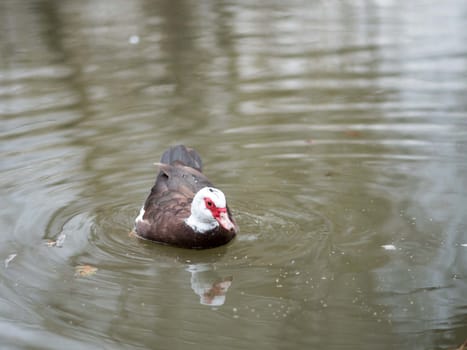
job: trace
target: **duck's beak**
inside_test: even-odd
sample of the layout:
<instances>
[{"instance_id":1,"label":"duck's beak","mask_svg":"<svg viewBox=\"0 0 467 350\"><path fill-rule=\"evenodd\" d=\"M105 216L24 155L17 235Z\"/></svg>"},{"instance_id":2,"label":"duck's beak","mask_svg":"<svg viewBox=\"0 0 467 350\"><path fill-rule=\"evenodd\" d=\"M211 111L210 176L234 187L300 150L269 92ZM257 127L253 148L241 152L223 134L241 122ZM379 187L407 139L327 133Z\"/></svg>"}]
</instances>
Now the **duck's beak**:
<instances>
[{"instance_id":1,"label":"duck's beak","mask_svg":"<svg viewBox=\"0 0 467 350\"><path fill-rule=\"evenodd\" d=\"M220 212L216 219L223 228L228 231L235 231L235 226L231 220L230 219L227 212L226 211L224 212Z\"/></svg>"}]
</instances>

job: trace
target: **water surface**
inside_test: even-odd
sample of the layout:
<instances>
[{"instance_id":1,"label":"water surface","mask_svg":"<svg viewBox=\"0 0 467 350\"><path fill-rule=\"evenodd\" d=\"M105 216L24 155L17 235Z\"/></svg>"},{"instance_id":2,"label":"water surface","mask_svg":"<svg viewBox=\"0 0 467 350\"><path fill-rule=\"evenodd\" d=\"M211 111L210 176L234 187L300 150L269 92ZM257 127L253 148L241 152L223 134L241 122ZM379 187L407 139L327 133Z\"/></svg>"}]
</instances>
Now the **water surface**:
<instances>
[{"instance_id":1,"label":"water surface","mask_svg":"<svg viewBox=\"0 0 467 350\"><path fill-rule=\"evenodd\" d=\"M467 5L462 1L310 1L274 2L28 1L3 0L0 6L0 109L1 125L0 230L0 342L5 349L47 348L160 349L451 349L467 336ZM238 238L227 246L207 251L188 251L142 242L127 235L158 170L153 166L167 146L179 143L194 146L204 158L205 172L226 194L242 231Z\"/></svg>"}]
</instances>

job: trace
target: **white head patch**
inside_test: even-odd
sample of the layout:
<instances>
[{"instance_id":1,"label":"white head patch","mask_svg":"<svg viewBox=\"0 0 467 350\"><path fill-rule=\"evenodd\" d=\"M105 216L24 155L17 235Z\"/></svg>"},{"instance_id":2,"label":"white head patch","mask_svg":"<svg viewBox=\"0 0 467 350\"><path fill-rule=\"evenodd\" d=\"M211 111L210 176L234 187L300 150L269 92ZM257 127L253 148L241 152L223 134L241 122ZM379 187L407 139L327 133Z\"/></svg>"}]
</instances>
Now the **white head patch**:
<instances>
[{"instance_id":1,"label":"white head patch","mask_svg":"<svg viewBox=\"0 0 467 350\"><path fill-rule=\"evenodd\" d=\"M218 222L213 216L211 211L206 206L205 199L210 199L217 208L226 208L226 201L225 196L222 191L212 187L204 187L195 194L191 207L191 216L184 221L194 230L199 233L204 233L214 229L219 226Z\"/></svg>"}]
</instances>

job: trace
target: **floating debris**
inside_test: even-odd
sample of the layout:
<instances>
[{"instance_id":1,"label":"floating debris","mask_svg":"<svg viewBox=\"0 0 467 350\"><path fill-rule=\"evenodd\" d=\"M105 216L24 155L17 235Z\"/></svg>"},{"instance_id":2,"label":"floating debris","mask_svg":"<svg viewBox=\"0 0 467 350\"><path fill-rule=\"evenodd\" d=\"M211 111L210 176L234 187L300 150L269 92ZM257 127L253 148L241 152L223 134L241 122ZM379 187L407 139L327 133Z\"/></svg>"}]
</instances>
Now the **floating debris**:
<instances>
[{"instance_id":1,"label":"floating debris","mask_svg":"<svg viewBox=\"0 0 467 350\"><path fill-rule=\"evenodd\" d=\"M66 238L66 234L65 233L61 233L57 238L56 240L48 240L46 243L47 246L50 247L56 247L60 248L62 247L64 242Z\"/></svg>"},{"instance_id":2,"label":"floating debris","mask_svg":"<svg viewBox=\"0 0 467 350\"><path fill-rule=\"evenodd\" d=\"M129 40L129 43L134 45L139 43L140 41L140 39L138 35L132 35L131 37L130 35L128 42Z\"/></svg>"},{"instance_id":3,"label":"floating debris","mask_svg":"<svg viewBox=\"0 0 467 350\"><path fill-rule=\"evenodd\" d=\"M467 350L467 339L466 339L463 344L462 344L457 348L454 350Z\"/></svg>"},{"instance_id":4,"label":"floating debris","mask_svg":"<svg viewBox=\"0 0 467 350\"><path fill-rule=\"evenodd\" d=\"M386 245L382 245L381 247L386 250L396 250L396 246L392 244L388 244Z\"/></svg>"},{"instance_id":5,"label":"floating debris","mask_svg":"<svg viewBox=\"0 0 467 350\"><path fill-rule=\"evenodd\" d=\"M75 267L75 276L78 277L86 277L94 275L97 272L98 268L90 265L79 265Z\"/></svg>"},{"instance_id":6,"label":"floating debris","mask_svg":"<svg viewBox=\"0 0 467 350\"><path fill-rule=\"evenodd\" d=\"M343 131L344 134L349 137L358 138L362 136L362 133L360 131L352 129L348 129Z\"/></svg>"},{"instance_id":7,"label":"floating debris","mask_svg":"<svg viewBox=\"0 0 467 350\"><path fill-rule=\"evenodd\" d=\"M464 243L459 245L463 246L461 247L467 247L467 243Z\"/></svg>"},{"instance_id":8,"label":"floating debris","mask_svg":"<svg viewBox=\"0 0 467 350\"><path fill-rule=\"evenodd\" d=\"M10 254L4 261L5 270L7 267L8 269L9 264L17 255L16 253L12 253L14 254Z\"/></svg>"}]
</instances>

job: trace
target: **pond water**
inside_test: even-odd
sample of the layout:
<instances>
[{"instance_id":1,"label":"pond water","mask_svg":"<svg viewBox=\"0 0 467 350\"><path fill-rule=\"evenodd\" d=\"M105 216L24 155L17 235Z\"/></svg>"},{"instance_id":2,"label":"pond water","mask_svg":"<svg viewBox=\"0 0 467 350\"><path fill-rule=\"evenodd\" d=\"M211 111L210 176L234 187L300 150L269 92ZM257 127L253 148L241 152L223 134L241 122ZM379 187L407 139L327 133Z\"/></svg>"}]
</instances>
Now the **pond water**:
<instances>
[{"instance_id":1,"label":"pond water","mask_svg":"<svg viewBox=\"0 0 467 350\"><path fill-rule=\"evenodd\" d=\"M467 6L465 0L431 1L210 1L27 1L3 0L0 4L0 168L0 348L9 349L452 349L467 337ZM181 250L138 240L127 235L158 171L154 164L168 146L181 143L195 147L203 157L206 173L226 194L241 229L239 237L226 247L204 251Z\"/></svg>"}]
</instances>

